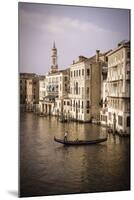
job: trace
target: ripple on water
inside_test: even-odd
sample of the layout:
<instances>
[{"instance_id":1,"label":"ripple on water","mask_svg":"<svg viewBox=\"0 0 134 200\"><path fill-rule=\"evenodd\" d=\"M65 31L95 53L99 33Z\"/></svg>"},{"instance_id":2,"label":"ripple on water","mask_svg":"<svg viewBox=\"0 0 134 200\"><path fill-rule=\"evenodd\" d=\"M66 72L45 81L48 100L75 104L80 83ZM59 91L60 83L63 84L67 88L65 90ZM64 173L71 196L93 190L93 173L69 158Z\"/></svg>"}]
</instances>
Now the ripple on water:
<instances>
[{"instance_id":1,"label":"ripple on water","mask_svg":"<svg viewBox=\"0 0 134 200\"><path fill-rule=\"evenodd\" d=\"M108 141L102 144L89 146L66 147L53 141L54 135L58 137L63 138L65 130L69 130L69 139L93 139L105 136L106 132L106 129L96 125L72 123L66 124L57 122L55 117L42 118L35 116L31 113L21 115L20 128L20 146L21 150L20 155L20 173L21 177L20 181L21 185L21 192L22 196L31 196L57 194L87 192L105 191L128 190L130 186L129 183L130 179L129 166L129 139L110 136L109 134Z\"/></svg>"}]
</instances>

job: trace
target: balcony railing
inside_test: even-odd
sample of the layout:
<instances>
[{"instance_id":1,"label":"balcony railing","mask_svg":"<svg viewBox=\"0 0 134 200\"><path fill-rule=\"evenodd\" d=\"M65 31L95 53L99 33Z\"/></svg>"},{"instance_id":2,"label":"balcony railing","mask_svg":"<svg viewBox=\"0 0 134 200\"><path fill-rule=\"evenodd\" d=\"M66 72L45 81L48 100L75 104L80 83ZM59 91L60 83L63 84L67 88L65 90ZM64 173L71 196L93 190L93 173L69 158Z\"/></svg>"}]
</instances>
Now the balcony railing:
<instances>
[{"instance_id":1,"label":"balcony railing","mask_svg":"<svg viewBox=\"0 0 134 200\"><path fill-rule=\"evenodd\" d=\"M114 81L123 80L123 75L121 74L117 75L114 75L109 77L108 75L107 81L111 82Z\"/></svg>"},{"instance_id":2,"label":"balcony railing","mask_svg":"<svg viewBox=\"0 0 134 200\"><path fill-rule=\"evenodd\" d=\"M121 93L118 92L114 93L116 92L109 93L111 92L107 93L107 96L112 97L118 97L125 98L129 98L130 94L129 96L129 92L119 92Z\"/></svg>"}]
</instances>

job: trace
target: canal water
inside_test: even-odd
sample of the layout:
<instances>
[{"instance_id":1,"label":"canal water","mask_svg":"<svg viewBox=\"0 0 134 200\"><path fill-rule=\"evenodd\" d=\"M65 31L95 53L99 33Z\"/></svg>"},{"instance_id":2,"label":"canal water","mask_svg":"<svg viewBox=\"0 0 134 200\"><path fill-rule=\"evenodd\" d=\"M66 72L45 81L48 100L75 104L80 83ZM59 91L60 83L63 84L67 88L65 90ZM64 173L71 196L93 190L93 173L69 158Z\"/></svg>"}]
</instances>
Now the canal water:
<instances>
[{"instance_id":1,"label":"canal water","mask_svg":"<svg viewBox=\"0 0 134 200\"><path fill-rule=\"evenodd\" d=\"M109 135L108 137L108 141L97 145L77 146L70 146L70 147L57 143L53 140L54 136L61 138L63 138L65 130L68 130L70 140L77 139L93 139L105 137L106 129L96 125L71 122L69 124L58 122L56 117L40 117L30 113L22 113L20 116L20 196L24 197L61 194L83 193L92 192L118 191L123 190L130 190L130 173L129 169L130 165L129 153L129 138L121 138L117 136Z\"/></svg>"}]
</instances>

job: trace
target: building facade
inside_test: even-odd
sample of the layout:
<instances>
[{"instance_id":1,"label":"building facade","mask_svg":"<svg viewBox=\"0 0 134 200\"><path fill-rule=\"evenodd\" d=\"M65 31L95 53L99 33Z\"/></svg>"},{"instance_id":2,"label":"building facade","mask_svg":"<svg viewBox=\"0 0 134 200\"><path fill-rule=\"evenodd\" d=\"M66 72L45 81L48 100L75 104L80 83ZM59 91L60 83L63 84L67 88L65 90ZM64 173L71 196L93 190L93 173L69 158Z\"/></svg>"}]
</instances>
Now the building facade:
<instances>
[{"instance_id":1,"label":"building facade","mask_svg":"<svg viewBox=\"0 0 134 200\"><path fill-rule=\"evenodd\" d=\"M71 118L75 120L86 122L87 122L91 121L96 123L99 122L99 116L101 96L101 61L99 57L100 55L99 50L96 50L96 55L90 58L86 58L82 56L79 56L79 60L73 63L70 67L70 92L69 96L70 100L70 107Z\"/></svg>"},{"instance_id":2,"label":"building facade","mask_svg":"<svg viewBox=\"0 0 134 200\"><path fill-rule=\"evenodd\" d=\"M112 51L107 55L108 57L108 67L107 86L107 90L108 110L108 119L107 123L110 128L115 132L116 131L120 133L121 134L126 133L124 134L129 134L130 132L130 43L125 41L124 41L120 43L119 43L117 48Z\"/></svg>"},{"instance_id":3,"label":"building facade","mask_svg":"<svg viewBox=\"0 0 134 200\"><path fill-rule=\"evenodd\" d=\"M60 116L63 115L64 99L68 97L69 89L69 69L61 70L58 69L57 56L57 49L54 42L52 50L52 54L51 59L52 57L51 64L51 68L49 73L45 75L45 79L40 78L39 85L40 103L40 112L44 113L43 114Z\"/></svg>"},{"instance_id":4,"label":"building facade","mask_svg":"<svg viewBox=\"0 0 134 200\"><path fill-rule=\"evenodd\" d=\"M44 99L46 95L46 81L45 83L46 78L45 80L46 77L42 75L43 76L39 76L39 108L38 106L39 110L38 112L41 114L43 114L45 111Z\"/></svg>"},{"instance_id":5,"label":"building facade","mask_svg":"<svg viewBox=\"0 0 134 200\"><path fill-rule=\"evenodd\" d=\"M27 80L30 79L31 79L36 76L34 73L20 73L19 81L20 93L20 107L21 111L25 111L27 106L27 93L28 95L27 90Z\"/></svg>"},{"instance_id":6,"label":"building facade","mask_svg":"<svg viewBox=\"0 0 134 200\"><path fill-rule=\"evenodd\" d=\"M33 87L32 78L28 78L26 81L26 110L29 111L33 111Z\"/></svg>"},{"instance_id":7,"label":"building facade","mask_svg":"<svg viewBox=\"0 0 134 200\"><path fill-rule=\"evenodd\" d=\"M25 105L26 103L26 79L21 77L20 78L20 105Z\"/></svg>"},{"instance_id":8,"label":"building facade","mask_svg":"<svg viewBox=\"0 0 134 200\"><path fill-rule=\"evenodd\" d=\"M110 49L109 51L103 54L100 58L102 60L102 64L101 79L101 102L100 117L100 124L106 126L107 126L108 114L108 108L107 93L107 82L108 66L108 59L107 54L112 51Z\"/></svg>"},{"instance_id":9,"label":"building facade","mask_svg":"<svg viewBox=\"0 0 134 200\"><path fill-rule=\"evenodd\" d=\"M67 98L68 94L69 80L69 76L68 69L66 70L60 70L56 72L52 72L47 75L46 76L46 88L45 105L45 113L48 114L57 115L61 115L63 112L63 103L65 98Z\"/></svg>"},{"instance_id":10,"label":"building facade","mask_svg":"<svg viewBox=\"0 0 134 200\"><path fill-rule=\"evenodd\" d=\"M21 73L20 76L20 108L23 110L32 111L36 111L37 108L39 103L39 78L36 74L30 73Z\"/></svg>"}]
</instances>

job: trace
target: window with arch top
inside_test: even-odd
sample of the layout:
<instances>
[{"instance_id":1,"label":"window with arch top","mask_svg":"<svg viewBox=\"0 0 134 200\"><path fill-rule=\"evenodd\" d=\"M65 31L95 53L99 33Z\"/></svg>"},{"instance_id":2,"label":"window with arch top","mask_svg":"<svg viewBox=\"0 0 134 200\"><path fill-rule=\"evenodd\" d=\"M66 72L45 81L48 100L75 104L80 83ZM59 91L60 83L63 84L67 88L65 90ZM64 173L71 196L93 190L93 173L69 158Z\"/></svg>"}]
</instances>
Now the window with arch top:
<instances>
[{"instance_id":1,"label":"window with arch top","mask_svg":"<svg viewBox=\"0 0 134 200\"><path fill-rule=\"evenodd\" d=\"M78 94L78 82L76 82L76 94Z\"/></svg>"}]
</instances>

